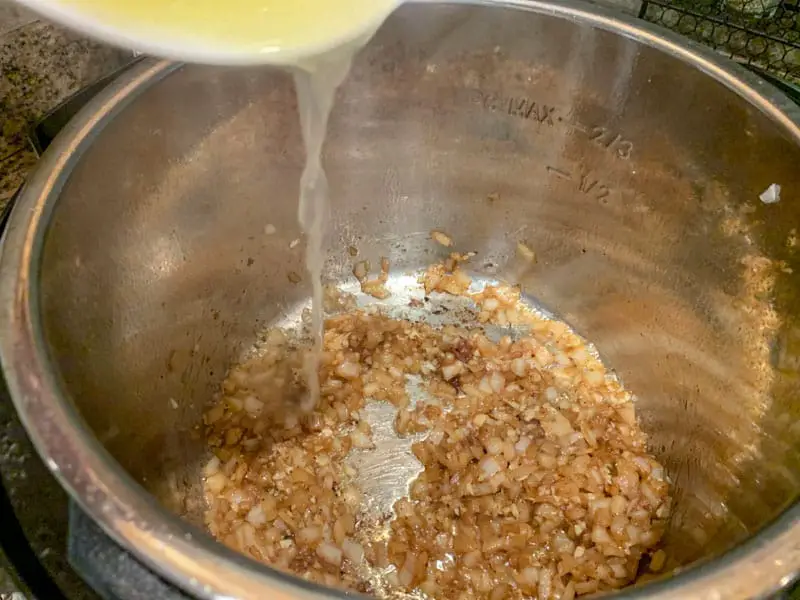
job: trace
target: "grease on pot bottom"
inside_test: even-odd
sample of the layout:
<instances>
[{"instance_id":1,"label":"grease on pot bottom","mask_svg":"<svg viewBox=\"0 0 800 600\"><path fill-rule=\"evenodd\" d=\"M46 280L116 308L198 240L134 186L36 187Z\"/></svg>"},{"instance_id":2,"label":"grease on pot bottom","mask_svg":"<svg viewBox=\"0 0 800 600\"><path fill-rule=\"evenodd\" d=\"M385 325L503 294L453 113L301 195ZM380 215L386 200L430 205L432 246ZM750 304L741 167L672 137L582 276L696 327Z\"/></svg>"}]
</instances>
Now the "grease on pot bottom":
<instances>
[{"instance_id":1,"label":"grease on pot bottom","mask_svg":"<svg viewBox=\"0 0 800 600\"><path fill-rule=\"evenodd\" d=\"M328 315L320 373L322 400L312 413L300 413L303 356L308 350L299 316L268 331L250 359L230 370L219 401L205 415L207 441L214 455L205 467L206 523L214 537L251 557L325 585L354 589L381 597L480 598L561 598L623 587L633 581L645 556L655 569L664 564L664 552L657 549L670 513L669 483L662 467L646 449L646 438L636 421L633 398L600 360L594 348L564 324L525 304L517 288L494 282L473 280L460 265L470 257L456 254L420 275L389 276L385 281L386 302L358 306L355 297L329 288L326 300Z\"/></svg>"}]
</instances>

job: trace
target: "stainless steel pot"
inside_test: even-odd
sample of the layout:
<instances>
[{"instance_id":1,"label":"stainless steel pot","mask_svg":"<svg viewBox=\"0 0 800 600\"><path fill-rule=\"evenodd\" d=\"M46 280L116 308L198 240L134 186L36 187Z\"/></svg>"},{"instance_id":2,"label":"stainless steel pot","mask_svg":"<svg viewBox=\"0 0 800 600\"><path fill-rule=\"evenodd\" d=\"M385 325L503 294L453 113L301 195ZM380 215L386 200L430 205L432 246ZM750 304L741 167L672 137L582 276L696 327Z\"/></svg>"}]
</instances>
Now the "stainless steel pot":
<instances>
[{"instance_id":1,"label":"stainless steel pot","mask_svg":"<svg viewBox=\"0 0 800 600\"><path fill-rule=\"evenodd\" d=\"M789 585L800 569L798 378L800 367L798 228L800 221L800 111L779 94L725 61L667 34L582 5L487 1L465 5L417 4L400 8L359 57L335 107L325 154L334 199L327 278L341 281L351 276L347 246L356 241L364 257L390 256L395 270L415 269L432 261L426 232L436 226L479 252L479 271L519 279L525 290L592 340L640 398L639 415L676 485L676 507L665 549L680 569L670 577L619 594L628 598L757 598ZM190 524L201 513L195 486L203 449L194 432L205 403L260 329L309 296L308 284L291 285L287 273L302 272L302 245L290 250L290 241L301 236L294 218L302 153L291 78L269 69L231 70L146 61L114 83L69 125L43 159L13 214L0 263L0 358L14 401L41 455L75 499L110 535L170 581L201 598L329 597L333 592L310 586L238 556ZM520 237L537 251L539 263L522 273L512 259ZM782 186L780 202L766 205L758 197L772 182Z\"/></svg>"}]
</instances>

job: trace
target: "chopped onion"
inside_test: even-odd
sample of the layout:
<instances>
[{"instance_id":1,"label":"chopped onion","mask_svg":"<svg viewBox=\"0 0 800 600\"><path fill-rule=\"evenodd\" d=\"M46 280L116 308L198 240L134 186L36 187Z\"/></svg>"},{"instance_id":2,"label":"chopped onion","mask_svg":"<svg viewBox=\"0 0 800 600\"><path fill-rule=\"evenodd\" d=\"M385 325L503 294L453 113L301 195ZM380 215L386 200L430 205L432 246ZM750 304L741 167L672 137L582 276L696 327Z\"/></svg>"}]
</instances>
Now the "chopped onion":
<instances>
[{"instance_id":1,"label":"chopped onion","mask_svg":"<svg viewBox=\"0 0 800 600\"><path fill-rule=\"evenodd\" d=\"M496 310L499 306L499 301L495 298L490 297L485 300L482 304L482 308L488 311L492 311Z\"/></svg>"},{"instance_id":2,"label":"chopped onion","mask_svg":"<svg viewBox=\"0 0 800 600\"><path fill-rule=\"evenodd\" d=\"M215 494L219 493L225 488L228 483L228 479L223 472L218 472L213 475L206 478L205 485L208 490Z\"/></svg>"},{"instance_id":3,"label":"chopped onion","mask_svg":"<svg viewBox=\"0 0 800 600\"><path fill-rule=\"evenodd\" d=\"M528 246L522 242L518 242L517 247L517 252L520 256L526 260L531 262L535 262L536 258L535 252Z\"/></svg>"},{"instance_id":4,"label":"chopped onion","mask_svg":"<svg viewBox=\"0 0 800 600\"><path fill-rule=\"evenodd\" d=\"M499 371L495 371L491 374L489 382L492 390L496 393L500 393L503 389L505 385L505 379L503 375Z\"/></svg>"},{"instance_id":5,"label":"chopped onion","mask_svg":"<svg viewBox=\"0 0 800 600\"><path fill-rule=\"evenodd\" d=\"M603 372L594 370L587 370L584 374L584 378L587 383L592 386L598 386L605 382L605 376Z\"/></svg>"},{"instance_id":6,"label":"chopped onion","mask_svg":"<svg viewBox=\"0 0 800 600\"><path fill-rule=\"evenodd\" d=\"M416 568L416 558L413 552L407 552L404 563L398 575L400 584L406 587L410 586L413 582Z\"/></svg>"},{"instance_id":7,"label":"chopped onion","mask_svg":"<svg viewBox=\"0 0 800 600\"><path fill-rule=\"evenodd\" d=\"M604 544L612 542L612 540L606 528L597 525L592 528L591 537L592 541L596 544Z\"/></svg>"},{"instance_id":8,"label":"chopped onion","mask_svg":"<svg viewBox=\"0 0 800 600\"><path fill-rule=\"evenodd\" d=\"M441 368L443 378L448 381L452 379L463 372L464 364L458 361L457 361L451 364L445 365Z\"/></svg>"},{"instance_id":9,"label":"chopped onion","mask_svg":"<svg viewBox=\"0 0 800 600\"><path fill-rule=\"evenodd\" d=\"M666 561L666 554L664 550L658 550L653 554L651 558L649 567L651 571L655 572L659 571L663 568Z\"/></svg>"},{"instance_id":10,"label":"chopped onion","mask_svg":"<svg viewBox=\"0 0 800 600\"><path fill-rule=\"evenodd\" d=\"M341 377L347 379L354 379L359 376L361 371L361 367L356 363L348 362L344 362L336 368L336 374Z\"/></svg>"},{"instance_id":11,"label":"chopped onion","mask_svg":"<svg viewBox=\"0 0 800 600\"><path fill-rule=\"evenodd\" d=\"M368 270L367 261L359 261L354 267L353 272L354 276L360 281L364 280L366 278Z\"/></svg>"},{"instance_id":12,"label":"chopped onion","mask_svg":"<svg viewBox=\"0 0 800 600\"><path fill-rule=\"evenodd\" d=\"M255 397L251 395L246 397L244 401L244 408L247 413L253 416L256 416L261 413L264 403Z\"/></svg>"},{"instance_id":13,"label":"chopped onion","mask_svg":"<svg viewBox=\"0 0 800 600\"><path fill-rule=\"evenodd\" d=\"M574 431L570 422L560 411L554 411L548 416L551 417L542 422L542 426L547 434L554 437L560 437L570 434Z\"/></svg>"},{"instance_id":14,"label":"chopped onion","mask_svg":"<svg viewBox=\"0 0 800 600\"><path fill-rule=\"evenodd\" d=\"M440 430L437 430L432 432L426 439L435 445L439 445L444 438L444 432Z\"/></svg>"},{"instance_id":15,"label":"chopped onion","mask_svg":"<svg viewBox=\"0 0 800 600\"><path fill-rule=\"evenodd\" d=\"M354 447L362 449L374 448L374 444L370 436L361 431L357 430L350 435Z\"/></svg>"},{"instance_id":16,"label":"chopped onion","mask_svg":"<svg viewBox=\"0 0 800 600\"><path fill-rule=\"evenodd\" d=\"M616 563L610 563L611 570L615 577L619 579L626 579L628 575L627 571L623 565Z\"/></svg>"},{"instance_id":17,"label":"chopped onion","mask_svg":"<svg viewBox=\"0 0 800 600\"><path fill-rule=\"evenodd\" d=\"M619 495L615 495L611 500L610 507L612 515L616 516L621 515L624 513L627 506L627 501L624 497Z\"/></svg>"},{"instance_id":18,"label":"chopped onion","mask_svg":"<svg viewBox=\"0 0 800 600\"><path fill-rule=\"evenodd\" d=\"M531 442L530 438L526 436L521 436L517 442L514 447L517 453L521 455L525 453Z\"/></svg>"},{"instance_id":19,"label":"chopped onion","mask_svg":"<svg viewBox=\"0 0 800 600\"><path fill-rule=\"evenodd\" d=\"M311 527L305 527L297 532L297 543L309 546L316 543L322 539L322 527L313 526Z\"/></svg>"},{"instance_id":20,"label":"chopped onion","mask_svg":"<svg viewBox=\"0 0 800 600\"><path fill-rule=\"evenodd\" d=\"M776 203L780 201L781 185L772 182L766 190L759 195L761 202L765 204L772 204Z\"/></svg>"},{"instance_id":21,"label":"chopped onion","mask_svg":"<svg viewBox=\"0 0 800 600\"><path fill-rule=\"evenodd\" d=\"M267 518L261 505L259 504L250 509L246 517L246 520L255 527L259 527L263 525L267 522Z\"/></svg>"},{"instance_id":22,"label":"chopped onion","mask_svg":"<svg viewBox=\"0 0 800 600\"><path fill-rule=\"evenodd\" d=\"M489 439L486 445L486 450L488 454L493 455L498 455L502 453L504 449L504 442L498 438L494 437Z\"/></svg>"},{"instance_id":23,"label":"chopped onion","mask_svg":"<svg viewBox=\"0 0 800 600\"><path fill-rule=\"evenodd\" d=\"M518 377L522 377L526 374L527 368L526 362L524 358L518 357L513 360L511 364L511 368L513 373Z\"/></svg>"},{"instance_id":24,"label":"chopped onion","mask_svg":"<svg viewBox=\"0 0 800 600\"><path fill-rule=\"evenodd\" d=\"M483 475L485 478L489 478L502 470L502 467L494 457L489 456L481 460L479 465Z\"/></svg>"},{"instance_id":25,"label":"chopped onion","mask_svg":"<svg viewBox=\"0 0 800 600\"><path fill-rule=\"evenodd\" d=\"M437 230L433 230L430 234L432 240L443 246L448 247L452 246L453 242L451 238L443 232Z\"/></svg>"},{"instance_id":26,"label":"chopped onion","mask_svg":"<svg viewBox=\"0 0 800 600\"><path fill-rule=\"evenodd\" d=\"M539 569L532 567L525 567L520 574L522 582L530 586L535 586L539 579Z\"/></svg>"},{"instance_id":27,"label":"chopped onion","mask_svg":"<svg viewBox=\"0 0 800 600\"><path fill-rule=\"evenodd\" d=\"M316 548L316 553L320 559L334 566L340 566L342 562L343 556L342 550L329 542L323 542Z\"/></svg>"},{"instance_id":28,"label":"chopped onion","mask_svg":"<svg viewBox=\"0 0 800 600\"><path fill-rule=\"evenodd\" d=\"M204 476L209 477L217 473L219 470L221 462L219 458L215 454L207 463L204 469Z\"/></svg>"},{"instance_id":29,"label":"chopped onion","mask_svg":"<svg viewBox=\"0 0 800 600\"><path fill-rule=\"evenodd\" d=\"M362 545L347 537L342 544L342 550L345 557L351 562L356 565L363 563L365 553Z\"/></svg>"}]
</instances>

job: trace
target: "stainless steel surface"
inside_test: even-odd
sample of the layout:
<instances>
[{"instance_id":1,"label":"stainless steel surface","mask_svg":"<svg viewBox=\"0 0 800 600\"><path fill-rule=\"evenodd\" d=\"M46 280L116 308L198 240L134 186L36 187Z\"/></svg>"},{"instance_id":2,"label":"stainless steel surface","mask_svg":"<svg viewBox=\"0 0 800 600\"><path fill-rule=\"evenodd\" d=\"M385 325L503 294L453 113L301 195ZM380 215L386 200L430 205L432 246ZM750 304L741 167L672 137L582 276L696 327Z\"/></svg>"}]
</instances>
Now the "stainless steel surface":
<instances>
[{"instance_id":1,"label":"stainless steel surface","mask_svg":"<svg viewBox=\"0 0 800 600\"><path fill-rule=\"evenodd\" d=\"M426 234L435 226L478 253L476 269L520 282L527 293L587 336L639 397L639 417L676 484L677 504L666 550L686 571L620 596L658 598L756 598L789 583L800 568L797 376L799 347L796 227L800 226L800 112L784 98L713 55L633 22L570 4L486 2L474 5L419 4L401 7L357 60L332 116L326 157L333 199L327 278L343 282L350 278L349 244L358 245L362 257L390 256L395 272L417 269L437 256ZM302 152L290 76L266 69L234 70L146 62L117 83L71 124L43 159L12 219L0 265L0 358L18 409L46 462L82 506L116 539L170 580L201 597L288 598L331 595L237 556L175 515L197 518L196 474L203 447L194 432L202 410L231 364L252 344L257 331L309 297L308 281L292 286L286 275L303 270L295 213ZM525 239L539 257L536 267L522 272L513 258L517 240ZM773 182L782 185L782 201L764 206L757 197Z\"/></svg>"}]
</instances>

